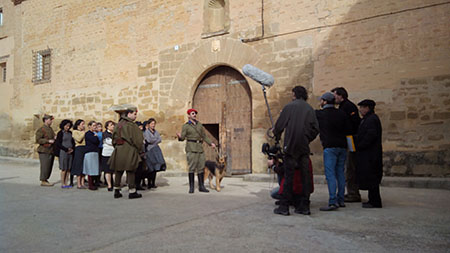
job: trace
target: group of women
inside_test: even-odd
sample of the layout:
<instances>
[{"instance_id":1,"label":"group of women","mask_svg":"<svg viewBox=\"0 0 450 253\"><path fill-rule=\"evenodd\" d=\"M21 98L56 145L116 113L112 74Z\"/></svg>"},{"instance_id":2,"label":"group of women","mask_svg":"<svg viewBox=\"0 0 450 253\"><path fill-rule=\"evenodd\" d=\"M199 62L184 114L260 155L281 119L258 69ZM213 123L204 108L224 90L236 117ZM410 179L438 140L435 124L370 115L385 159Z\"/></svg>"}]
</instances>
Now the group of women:
<instances>
[{"instance_id":1,"label":"group of women","mask_svg":"<svg viewBox=\"0 0 450 253\"><path fill-rule=\"evenodd\" d=\"M86 132L86 124L84 120L79 119L73 124L71 120L65 119L60 124L60 130L57 135L55 143L55 155L59 157L59 165L61 172L61 188L72 188L75 175L78 189L86 189L85 184L85 177L87 174L88 182L88 189L93 190L97 190L102 183L100 177L103 172L105 182L109 191L113 190L113 181L122 179L114 179L114 169L109 166L108 161L114 150L112 138L113 133L116 123L108 120L105 124L106 131L102 132L102 123L93 121L88 122ZM156 130L156 120L151 118L139 127L142 128L145 141L142 156L144 162L140 165L139 172L140 177L136 177L136 184L142 191L141 182L148 178L148 188L156 188L155 180L157 171L165 171L165 162L160 149L158 145L161 141L161 136Z\"/></svg>"}]
</instances>

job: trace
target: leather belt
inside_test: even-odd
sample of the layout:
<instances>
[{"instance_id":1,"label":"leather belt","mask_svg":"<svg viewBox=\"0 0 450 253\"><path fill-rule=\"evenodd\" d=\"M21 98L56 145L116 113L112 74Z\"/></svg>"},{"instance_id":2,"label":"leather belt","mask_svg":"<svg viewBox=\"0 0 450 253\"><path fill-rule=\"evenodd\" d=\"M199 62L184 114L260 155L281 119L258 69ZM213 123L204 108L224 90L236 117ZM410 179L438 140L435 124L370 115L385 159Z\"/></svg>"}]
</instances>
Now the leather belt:
<instances>
[{"instance_id":1,"label":"leather belt","mask_svg":"<svg viewBox=\"0 0 450 253\"><path fill-rule=\"evenodd\" d=\"M186 140L189 142L199 143L203 143L203 141L199 140Z\"/></svg>"}]
</instances>

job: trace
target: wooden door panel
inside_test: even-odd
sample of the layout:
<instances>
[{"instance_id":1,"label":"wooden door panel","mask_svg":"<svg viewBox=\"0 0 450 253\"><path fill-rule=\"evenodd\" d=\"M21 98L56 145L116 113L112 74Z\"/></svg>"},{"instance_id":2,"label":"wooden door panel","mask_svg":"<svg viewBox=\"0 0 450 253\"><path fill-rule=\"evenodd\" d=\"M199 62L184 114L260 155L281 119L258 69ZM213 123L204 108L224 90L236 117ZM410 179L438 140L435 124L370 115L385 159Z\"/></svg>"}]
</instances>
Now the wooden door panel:
<instances>
[{"instance_id":1,"label":"wooden door panel","mask_svg":"<svg viewBox=\"0 0 450 253\"><path fill-rule=\"evenodd\" d=\"M208 73L200 83L194 96L193 106L199 111L198 118L204 125L213 124L217 124L218 136L213 136L216 144L219 143L222 149L222 152L226 152L227 158L227 170L228 174L238 174L251 173L251 95L249 87L246 81L238 71L228 67L222 66L214 69ZM210 148L205 146L205 154L209 159L214 156L209 152Z\"/></svg>"}]
</instances>

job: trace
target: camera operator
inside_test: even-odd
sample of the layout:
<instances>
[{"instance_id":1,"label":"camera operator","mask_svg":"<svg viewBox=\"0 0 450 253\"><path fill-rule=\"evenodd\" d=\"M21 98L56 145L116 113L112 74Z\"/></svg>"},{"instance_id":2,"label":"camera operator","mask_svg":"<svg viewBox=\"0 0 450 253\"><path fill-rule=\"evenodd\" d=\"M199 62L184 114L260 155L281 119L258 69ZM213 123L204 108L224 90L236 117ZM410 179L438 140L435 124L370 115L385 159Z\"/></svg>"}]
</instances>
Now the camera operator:
<instances>
[{"instance_id":1,"label":"camera operator","mask_svg":"<svg viewBox=\"0 0 450 253\"><path fill-rule=\"evenodd\" d=\"M297 86L292 89L293 100L285 106L282 110L273 130L273 132L277 141L281 138L281 134L286 130L284 138L283 150L284 154L284 174L285 180L283 186L283 190L280 201L280 206L274 210L274 214L289 215L289 201L293 201L293 188L294 170L300 170L302 186L302 192L299 200L295 200L295 213L310 215L309 200L312 182L309 167L309 153L310 155L309 143L315 139L319 132L319 127L314 110L306 101L308 97L306 89L301 86Z\"/></svg>"}]
</instances>

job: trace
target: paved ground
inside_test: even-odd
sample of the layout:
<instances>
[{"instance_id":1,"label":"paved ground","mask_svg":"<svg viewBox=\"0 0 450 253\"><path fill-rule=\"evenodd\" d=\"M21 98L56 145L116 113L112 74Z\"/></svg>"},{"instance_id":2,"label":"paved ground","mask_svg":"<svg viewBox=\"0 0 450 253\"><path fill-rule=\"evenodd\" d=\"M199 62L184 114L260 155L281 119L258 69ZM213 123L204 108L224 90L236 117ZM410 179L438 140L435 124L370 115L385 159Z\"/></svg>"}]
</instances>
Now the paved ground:
<instances>
[{"instance_id":1,"label":"paved ground","mask_svg":"<svg viewBox=\"0 0 450 253\"><path fill-rule=\"evenodd\" d=\"M316 184L316 190L312 197L312 216L292 214L286 217L272 214L273 202L269 196L270 182L246 182L239 178L224 178L222 192L187 194L187 179L183 177L158 177L159 189L143 192L143 198L138 200L116 199L104 188L95 192L73 189L61 189L59 184L48 188L38 186L39 167L34 164L0 159L0 252L192 252L407 252L450 252L450 191L443 190L382 187L383 209L362 209L359 203L353 203L334 212L319 212L319 207L327 203L327 191L324 184ZM55 170L50 181L58 181L59 171Z\"/></svg>"}]
</instances>

